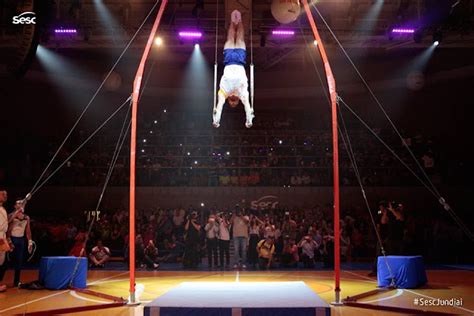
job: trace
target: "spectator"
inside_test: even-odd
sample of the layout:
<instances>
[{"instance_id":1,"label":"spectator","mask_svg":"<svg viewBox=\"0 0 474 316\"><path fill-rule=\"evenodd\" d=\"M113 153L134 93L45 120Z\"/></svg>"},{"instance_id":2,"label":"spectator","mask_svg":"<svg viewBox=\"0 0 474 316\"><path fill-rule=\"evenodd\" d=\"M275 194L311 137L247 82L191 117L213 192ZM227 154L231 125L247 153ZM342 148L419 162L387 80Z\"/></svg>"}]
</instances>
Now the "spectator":
<instances>
[{"instance_id":1,"label":"spectator","mask_svg":"<svg viewBox=\"0 0 474 316\"><path fill-rule=\"evenodd\" d=\"M272 237L267 237L259 242L256 249L257 249L259 261L259 268L262 270L271 268L273 259L273 256L275 252L274 238Z\"/></svg>"},{"instance_id":2,"label":"spectator","mask_svg":"<svg viewBox=\"0 0 474 316\"><path fill-rule=\"evenodd\" d=\"M234 262L234 269L241 267L244 269L246 268L247 246L248 234L248 230L249 220L248 216L244 216L242 211L238 205L235 207L235 212L232 217L231 221L233 229L234 251L235 251Z\"/></svg>"},{"instance_id":3,"label":"spectator","mask_svg":"<svg viewBox=\"0 0 474 316\"><path fill-rule=\"evenodd\" d=\"M219 226L218 238L219 252L219 259L220 267L224 269L224 255L225 257L225 268L228 269L229 267L230 255L229 251L230 237L229 225L230 227L228 216L223 214L224 213L219 213L216 218Z\"/></svg>"},{"instance_id":4,"label":"spectator","mask_svg":"<svg viewBox=\"0 0 474 316\"><path fill-rule=\"evenodd\" d=\"M200 259L200 244L199 246L200 238L199 240L201 226L198 222L198 215L196 211L192 211L192 212L187 218L185 226L185 250L183 260L183 264L185 268L195 268L198 266Z\"/></svg>"},{"instance_id":5,"label":"spectator","mask_svg":"<svg viewBox=\"0 0 474 316\"><path fill-rule=\"evenodd\" d=\"M248 263L255 269L258 262L258 260L257 245L260 240L260 233L261 227L264 223L259 219L255 216L252 216L252 218L250 222L250 233L249 242L248 259Z\"/></svg>"},{"instance_id":6,"label":"spectator","mask_svg":"<svg viewBox=\"0 0 474 316\"><path fill-rule=\"evenodd\" d=\"M6 252L11 249L9 240L7 239L8 225L8 218L6 210L3 206L7 199L7 190L0 190L0 282L2 282L6 269L7 269ZM0 284L0 292L6 292L7 286L3 284Z\"/></svg>"},{"instance_id":7,"label":"spectator","mask_svg":"<svg viewBox=\"0 0 474 316\"><path fill-rule=\"evenodd\" d=\"M110 259L111 255L109 248L104 246L101 240L97 240L97 244L96 245L91 251L89 258L91 262L90 263L91 267L97 267L102 268L104 267L106 262Z\"/></svg>"},{"instance_id":8,"label":"spectator","mask_svg":"<svg viewBox=\"0 0 474 316\"><path fill-rule=\"evenodd\" d=\"M11 237L12 243L14 247L10 257L13 258L14 266L14 287L17 287L20 282L21 269L24 261L25 249L27 245L28 253L31 253L33 248L33 244L30 226L30 218L24 214L24 204L22 200L17 200L15 204L15 211L10 215L9 220L9 234ZM26 239L29 243L26 245Z\"/></svg>"},{"instance_id":9,"label":"spectator","mask_svg":"<svg viewBox=\"0 0 474 316\"><path fill-rule=\"evenodd\" d=\"M302 249L301 260L303 263L305 268L313 268L314 266L314 260L315 250L317 249L317 245L315 241L313 240L311 235L307 235L302 238L298 244L298 247Z\"/></svg>"},{"instance_id":10,"label":"spectator","mask_svg":"<svg viewBox=\"0 0 474 316\"><path fill-rule=\"evenodd\" d=\"M74 244L69 253L69 256L83 257L87 257L85 246L86 236L86 232L82 231L79 231L76 235L74 239Z\"/></svg>"},{"instance_id":11,"label":"spectator","mask_svg":"<svg viewBox=\"0 0 474 316\"><path fill-rule=\"evenodd\" d=\"M149 240L144 252L144 260L147 267L148 268L152 269L156 269L160 266L158 262L158 253L159 255L158 248L157 248L152 240Z\"/></svg>"},{"instance_id":12,"label":"spectator","mask_svg":"<svg viewBox=\"0 0 474 316\"><path fill-rule=\"evenodd\" d=\"M281 258L281 266L284 267L292 267L296 268L298 264L299 260L298 248L296 244L295 245L295 240L290 238L289 236L285 236L284 239L284 243Z\"/></svg>"},{"instance_id":13,"label":"spectator","mask_svg":"<svg viewBox=\"0 0 474 316\"><path fill-rule=\"evenodd\" d=\"M212 267L212 263L216 268L218 265L218 241L217 237L218 237L219 228L218 224L214 215L210 215L207 223L204 228L206 235L206 244L208 259L208 267L211 271Z\"/></svg>"}]
</instances>

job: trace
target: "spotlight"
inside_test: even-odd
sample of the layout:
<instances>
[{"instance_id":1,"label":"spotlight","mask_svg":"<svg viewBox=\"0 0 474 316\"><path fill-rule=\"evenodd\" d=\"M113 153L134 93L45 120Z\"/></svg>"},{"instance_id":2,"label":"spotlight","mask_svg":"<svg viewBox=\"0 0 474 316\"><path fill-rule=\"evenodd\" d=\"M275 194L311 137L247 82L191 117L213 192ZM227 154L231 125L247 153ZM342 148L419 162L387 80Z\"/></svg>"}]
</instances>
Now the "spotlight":
<instances>
[{"instance_id":1,"label":"spotlight","mask_svg":"<svg viewBox=\"0 0 474 316\"><path fill-rule=\"evenodd\" d=\"M202 201L200 205L202 206L200 207L202 207L206 206L205 205Z\"/></svg>"},{"instance_id":2,"label":"spotlight","mask_svg":"<svg viewBox=\"0 0 474 316\"><path fill-rule=\"evenodd\" d=\"M194 49L199 49L200 47L199 43L195 43L194 45Z\"/></svg>"},{"instance_id":3,"label":"spotlight","mask_svg":"<svg viewBox=\"0 0 474 316\"><path fill-rule=\"evenodd\" d=\"M156 37L155 41L155 45L159 47L163 44L163 41L161 37Z\"/></svg>"},{"instance_id":4,"label":"spotlight","mask_svg":"<svg viewBox=\"0 0 474 316\"><path fill-rule=\"evenodd\" d=\"M318 44L317 40L314 40L313 43L314 46L317 46Z\"/></svg>"},{"instance_id":5,"label":"spotlight","mask_svg":"<svg viewBox=\"0 0 474 316\"><path fill-rule=\"evenodd\" d=\"M436 30L433 34L433 43L436 47L437 46L441 43L442 39L443 36L441 31L440 30Z\"/></svg>"}]
</instances>

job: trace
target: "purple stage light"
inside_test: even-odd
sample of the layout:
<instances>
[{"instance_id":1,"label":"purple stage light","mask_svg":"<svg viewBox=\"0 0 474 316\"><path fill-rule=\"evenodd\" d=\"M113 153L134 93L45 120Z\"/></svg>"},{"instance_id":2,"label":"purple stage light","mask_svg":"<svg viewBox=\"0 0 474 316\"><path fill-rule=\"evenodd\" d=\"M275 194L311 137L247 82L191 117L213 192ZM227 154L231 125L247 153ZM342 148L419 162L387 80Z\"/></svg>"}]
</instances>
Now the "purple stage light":
<instances>
[{"instance_id":1,"label":"purple stage light","mask_svg":"<svg viewBox=\"0 0 474 316\"><path fill-rule=\"evenodd\" d=\"M198 31L183 31L179 32L179 37L184 38L200 38L202 37L202 33Z\"/></svg>"},{"instance_id":2,"label":"purple stage light","mask_svg":"<svg viewBox=\"0 0 474 316\"><path fill-rule=\"evenodd\" d=\"M77 33L77 29L69 29L59 28L61 29L56 29L54 30L55 34L75 34Z\"/></svg>"},{"instance_id":3,"label":"purple stage light","mask_svg":"<svg viewBox=\"0 0 474 316\"><path fill-rule=\"evenodd\" d=\"M415 29L411 28L394 28L393 30L392 28L392 33L405 34L411 34L415 33Z\"/></svg>"},{"instance_id":4,"label":"purple stage light","mask_svg":"<svg viewBox=\"0 0 474 316\"><path fill-rule=\"evenodd\" d=\"M279 36L292 36L296 33L292 30L273 30L272 33L272 35Z\"/></svg>"}]
</instances>

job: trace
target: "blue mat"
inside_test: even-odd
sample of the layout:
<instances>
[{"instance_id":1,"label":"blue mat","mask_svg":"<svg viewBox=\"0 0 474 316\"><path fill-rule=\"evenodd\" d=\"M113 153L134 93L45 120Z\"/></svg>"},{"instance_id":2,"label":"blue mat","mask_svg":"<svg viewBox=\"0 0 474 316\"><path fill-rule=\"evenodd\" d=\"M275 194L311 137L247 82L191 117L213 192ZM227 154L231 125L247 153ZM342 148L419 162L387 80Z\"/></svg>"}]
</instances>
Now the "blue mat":
<instances>
[{"instance_id":1,"label":"blue mat","mask_svg":"<svg viewBox=\"0 0 474 316\"><path fill-rule=\"evenodd\" d=\"M151 303L144 307L144 316L165 316L170 315L177 316L192 315L230 316L234 315L251 316L330 316L330 306L302 282L185 282L172 289Z\"/></svg>"},{"instance_id":2,"label":"blue mat","mask_svg":"<svg viewBox=\"0 0 474 316\"><path fill-rule=\"evenodd\" d=\"M43 257L40 262L39 279L47 289L55 290L68 288L72 278L74 277L72 282L72 286L78 288L85 288L87 280L87 258L67 257ZM79 263L76 271L74 271L77 263L79 258Z\"/></svg>"},{"instance_id":3,"label":"blue mat","mask_svg":"<svg viewBox=\"0 0 474 316\"><path fill-rule=\"evenodd\" d=\"M380 256L378 257L377 272L378 286L387 287L391 285L391 273L387 266L388 263L395 281L394 285L398 288L416 288L426 284L427 280L423 258L422 256L386 256L386 258Z\"/></svg>"}]
</instances>

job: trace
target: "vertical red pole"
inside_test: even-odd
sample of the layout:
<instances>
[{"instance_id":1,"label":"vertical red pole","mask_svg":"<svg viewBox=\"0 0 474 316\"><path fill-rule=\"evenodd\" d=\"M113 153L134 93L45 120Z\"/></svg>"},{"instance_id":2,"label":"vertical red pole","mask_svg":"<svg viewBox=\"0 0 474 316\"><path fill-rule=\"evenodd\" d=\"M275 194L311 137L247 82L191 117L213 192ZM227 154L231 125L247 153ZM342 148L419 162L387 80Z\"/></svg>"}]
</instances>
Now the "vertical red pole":
<instances>
[{"instance_id":1,"label":"vertical red pole","mask_svg":"<svg viewBox=\"0 0 474 316\"><path fill-rule=\"evenodd\" d=\"M168 0L162 0L159 10L151 31L143 54L135 77L133 86L132 103L131 139L130 152L130 185L129 192L130 196L129 247L130 286L130 299L129 304L136 304L135 289L135 198L136 176L136 149L137 127L137 115L139 96L145 65L159 25Z\"/></svg>"},{"instance_id":2,"label":"vertical red pole","mask_svg":"<svg viewBox=\"0 0 474 316\"><path fill-rule=\"evenodd\" d=\"M334 253L335 289L335 300L334 304L341 305L340 298L340 225L339 221L340 216L339 191L339 166L338 149L337 104L336 84L327 56L323 43L321 39L309 6L307 0L303 0L304 8L317 44L321 57L323 61L330 95L332 120L333 152L333 167L334 189Z\"/></svg>"}]
</instances>

